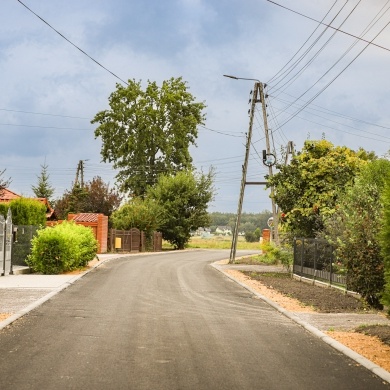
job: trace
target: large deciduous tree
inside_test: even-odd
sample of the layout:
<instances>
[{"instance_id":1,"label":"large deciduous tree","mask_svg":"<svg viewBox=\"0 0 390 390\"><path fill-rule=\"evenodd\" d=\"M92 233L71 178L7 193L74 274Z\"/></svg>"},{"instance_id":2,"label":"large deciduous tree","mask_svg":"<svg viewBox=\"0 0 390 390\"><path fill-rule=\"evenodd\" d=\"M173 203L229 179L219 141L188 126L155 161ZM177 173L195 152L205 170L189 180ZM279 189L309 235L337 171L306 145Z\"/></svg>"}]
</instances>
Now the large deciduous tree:
<instances>
[{"instance_id":1,"label":"large deciduous tree","mask_svg":"<svg viewBox=\"0 0 390 390\"><path fill-rule=\"evenodd\" d=\"M213 173L212 169L208 174L201 173L197 174L190 170L178 172L176 175L161 175L157 183L154 187L150 187L147 194L149 198L157 202L163 209L162 222L159 229L162 233L164 239L173 244L175 248L183 250L190 238L190 231L210 224L210 218L207 210L209 202L213 199L214 194L213 179Z\"/></svg>"},{"instance_id":2,"label":"large deciduous tree","mask_svg":"<svg viewBox=\"0 0 390 390\"><path fill-rule=\"evenodd\" d=\"M161 88L154 82L149 81L145 90L142 89L140 81L128 80L128 86L117 85L117 89L109 96L109 103L110 109L97 113L91 123L99 123L95 131L95 138L101 137L102 143L101 154L104 162L112 162L114 167L120 171L116 177L121 190L125 192L130 192L132 197L144 196L148 186L156 184L159 174L170 174L182 170L192 168L192 159L189 152L189 147L195 144L197 136L197 126L204 123L205 117L203 113L205 106L204 102L196 102L194 97L188 90L187 84L180 78L173 78L163 82Z\"/></svg>"},{"instance_id":3,"label":"large deciduous tree","mask_svg":"<svg viewBox=\"0 0 390 390\"><path fill-rule=\"evenodd\" d=\"M335 211L339 190L353 183L354 178L361 168L375 156L361 149L356 152L346 147L335 146L326 140L313 141L309 140L304 143L302 151L294 157L289 165L280 165L276 167L280 170L272 178L268 178L268 187L274 186L274 199L283 214L281 223L284 230L296 236L313 237L323 229L324 219Z\"/></svg>"}]
</instances>

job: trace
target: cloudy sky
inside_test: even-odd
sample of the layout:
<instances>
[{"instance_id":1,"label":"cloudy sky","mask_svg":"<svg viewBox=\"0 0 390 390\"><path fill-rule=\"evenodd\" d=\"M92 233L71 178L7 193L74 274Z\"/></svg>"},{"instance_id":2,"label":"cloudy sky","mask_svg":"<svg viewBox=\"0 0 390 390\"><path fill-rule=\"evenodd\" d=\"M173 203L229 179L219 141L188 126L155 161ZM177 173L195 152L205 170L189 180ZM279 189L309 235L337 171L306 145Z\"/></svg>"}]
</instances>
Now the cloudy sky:
<instances>
[{"instance_id":1,"label":"cloudy sky","mask_svg":"<svg viewBox=\"0 0 390 390\"><path fill-rule=\"evenodd\" d=\"M109 95L122 80L162 81L174 77L183 77L195 97L207 105L205 127L200 127L197 148L190 149L196 166L207 171L211 165L215 167L217 195L209 211L236 212L245 150L245 135L249 126L248 105L254 81L225 79L224 74L259 80L267 85L267 108L272 148L280 156L280 149L292 140L300 151L305 140L325 137L336 145L345 145L353 149L363 147L382 156L390 149L389 69L390 65L390 0L299 0L277 0L280 6L265 0L22 0L2 0L0 8L0 170L6 169L3 179L12 177L11 190L25 196L33 195L31 186L37 184L37 178L45 161L57 197L72 186L79 160L85 160L85 181L98 175L113 186L115 173L110 166L101 162L99 139L94 139L94 126L89 123L96 113L107 108ZM256 105L247 181L263 181L267 170L260 157L265 145L261 105ZM246 186L243 211L258 212L271 207L269 192L261 186ZM44 21L106 68L102 68L49 27ZM24 4L36 13L43 21L27 9Z\"/></svg>"}]
</instances>

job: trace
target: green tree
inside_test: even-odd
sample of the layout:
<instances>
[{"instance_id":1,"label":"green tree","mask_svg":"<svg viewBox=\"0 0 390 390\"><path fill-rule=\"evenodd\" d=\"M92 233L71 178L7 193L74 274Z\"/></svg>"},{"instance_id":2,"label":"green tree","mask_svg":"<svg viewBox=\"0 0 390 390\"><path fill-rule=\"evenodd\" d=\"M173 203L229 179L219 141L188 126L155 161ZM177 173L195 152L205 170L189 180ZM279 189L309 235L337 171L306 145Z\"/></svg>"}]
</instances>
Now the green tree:
<instances>
[{"instance_id":1,"label":"green tree","mask_svg":"<svg viewBox=\"0 0 390 390\"><path fill-rule=\"evenodd\" d=\"M134 198L129 201L111 214L112 226L117 229L128 230L132 228L136 228L146 233L147 237L149 237L153 231L157 231L162 221L163 208L158 203L150 199Z\"/></svg>"},{"instance_id":2,"label":"green tree","mask_svg":"<svg viewBox=\"0 0 390 390\"><path fill-rule=\"evenodd\" d=\"M368 161L374 159L374 155L361 149L356 152L346 147L335 146L325 139L318 141L306 141L301 152L293 158L289 165L278 165L279 172L272 177L268 179L267 187L274 186L274 200L284 214L281 224L282 229L296 236L313 237L323 229L323 220L335 211L339 190L353 183L354 178L359 171Z\"/></svg>"},{"instance_id":3,"label":"green tree","mask_svg":"<svg viewBox=\"0 0 390 390\"><path fill-rule=\"evenodd\" d=\"M382 303L390 308L390 180L385 183L383 194L382 192L383 212L381 222L382 229L379 235L379 239L381 247L381 253L383 258L384 266L384 288L382 296ZM390 315L390 309L389 310Z\"/></svg>"},{"instance_id":4,"label":"green tree","mask_svg":"<svg viewBox=\"0 0 390 390\"><path fill-rule=\"evenodd\" d=\"M87 199L89 195L84 186L82 187L78 184L74 185L70 191L66 190L62 197L55 202L55 212L59 219L66 219L69 213L76 213L89 212L87 209Z\"/></svg>"},{"instance_id":5,"label":"green tree","mask_svg":"<svg viewBox=\"0 0 390 390\"><path fill-rule=\"evenodd\" d=\"M83 188L78 184L74 185L71 191L66 190L62 197L55 202L55 209L57 216L61 219L66 219L69 213L79 213L83 212L88 213L101 213L105 215L110 216L120 205L122 198L118 192L113 189L98 176L92 179L92 181L86 182Z\"/></svg>"},{"instance_id":6,"label":"green tree","mask_svg":"<svg viewBox=\"0 0 390 390\"><path fill-rule=\"evenodd\" d=\"M51 185L49 181L48 166L45 162L41 167L42 168L41 172L39 176L37 176L38 179L37 186L33 186L31 187L36 197L41 198L46 198L51 204L52 197L54 193L54 189Z\"/></svg>"},{"instance_id":7,"label":"green tree","mask_svg":"<svg viewBox=\"0 0 390 390\"><path fill-rule=\"evenodd\" d=\"M122 197L119 192L112 188L110 188L109 184L104 182L101 177L98 176L89 181L85 185L85 190L88 194L88 195L85 201L85 210L89 210L86 212L97 213L101 213L108 216L112 214L114 210L118 209L122 201Z\"/></svg>"},{"instance_id":8,"label":"green tree","mask_svg":"<svg viewBox=\"0 0 390 390\"><path fill-rule=\"evenodd\" d=\"M101 154L104 162L112 162L114 167L120 171L116 177L122 191L131 193L132 197L144 196L148 187L156 184L159 174L170 174L182 170L192 168L192 159L189 152L189 147L195 144L197 136L197 126L204 123L205 116L202 112L206 105L201 102L195 102L195 98L188 90L187 84L180 78L172 78L163 82L160 89L155 82L148 81L146 89L142 90L140 81L129 80L127 87L117 84L117 89L110 95L109 100L110 109L97 113L91 122L100 124L95 131L95 137L101 137L102 141Z\"/></svg>"},{"instance_id":9,"label":"green tree","mask_svg":"<svg viewBox=\"0 0 390 390\"><path fill-rule=\"evenodd\" d=\"M214 195L213 178L213 172L211 171L207 174L197 174L192 171L182 171L174 175L161 175L157 183L154 187L150 187L147 194L149 198L155 200L163 209L163 220L159 229L162 233L164 239L173 244L175 248L183 250L190 238L190 231L195 230L199 227L209 226L210 220L207 210L209 202L212 201Z\"/></svg>"},{"instance_id":10,"label":"green tree","mask_svg":"<svg viewBox=\"0 0 390 390\"><path fill-rule=\"evenodd\" d=\"M390 181L390 162L384 159L380 159L365 165L355 179L353 184L339 194L338 199L337 211L325 221L324 237L336 247L337 260L347 269L347 278L348 288L361 294L372 307L381 308L381 298L384 287L384 261L380 246L387 245L386 241L381 242L382 220L385 210L382 200L385 184Z\"/></svg>"}]
</instances>

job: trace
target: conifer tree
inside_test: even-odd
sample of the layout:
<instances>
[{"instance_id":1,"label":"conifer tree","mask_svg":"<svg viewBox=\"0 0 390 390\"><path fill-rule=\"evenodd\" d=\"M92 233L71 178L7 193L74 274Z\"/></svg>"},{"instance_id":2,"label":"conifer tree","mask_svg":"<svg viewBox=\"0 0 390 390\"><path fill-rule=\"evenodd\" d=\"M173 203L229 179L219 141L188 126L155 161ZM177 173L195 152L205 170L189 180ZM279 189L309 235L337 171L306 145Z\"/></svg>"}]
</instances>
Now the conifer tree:
<instances>
[{"instance_id":1,"label":"conifer tree","mask_svg":"<svg viewBox=\"0 0 390 390\"><path fill-rule=\"evenodd\" d=\"M54 189L51 185L49 181L48 166L45 161L45 163L40 167L42 168L41 173L38 177L37 175L38 181L37 186L33 186L31 187L36 197L41 198L46 198L50 203L52 197L54 193Z\"/></svg>"}]
</instances>

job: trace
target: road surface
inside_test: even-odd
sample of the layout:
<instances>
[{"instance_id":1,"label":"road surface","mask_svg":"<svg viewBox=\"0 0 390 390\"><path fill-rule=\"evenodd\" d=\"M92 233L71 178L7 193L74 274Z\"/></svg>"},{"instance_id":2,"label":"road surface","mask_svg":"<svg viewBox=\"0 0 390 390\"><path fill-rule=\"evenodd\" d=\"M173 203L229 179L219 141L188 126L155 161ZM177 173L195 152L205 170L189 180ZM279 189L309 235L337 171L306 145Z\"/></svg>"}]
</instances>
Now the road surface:
<instances>
[{"instance_id":1,"label":"road surface","mask_svg":"<svg viewBox=\"0 0 390 390\"><path fill-rule=\"evenodd\" d=\"M313 389L372 390L390 387L369 371L324 343L210 266L210 262L228 257L228 251L195 250L145 255L135 255L107 262L80 279L73 285L0 332L0 386L1 390L122 389L192 389L201 390L234 389L298 390Z\"/></svg>"}]
</instances>

